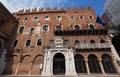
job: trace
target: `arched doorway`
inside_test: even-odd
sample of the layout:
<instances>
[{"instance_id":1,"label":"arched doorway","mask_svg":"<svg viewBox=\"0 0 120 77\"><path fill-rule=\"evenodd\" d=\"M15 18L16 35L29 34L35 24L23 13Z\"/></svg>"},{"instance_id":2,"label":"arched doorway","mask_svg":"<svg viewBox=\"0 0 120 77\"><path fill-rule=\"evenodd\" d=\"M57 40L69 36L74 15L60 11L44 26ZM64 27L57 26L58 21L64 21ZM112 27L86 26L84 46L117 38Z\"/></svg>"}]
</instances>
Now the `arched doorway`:
<instances>
[{"instance_id":1,"label":"arched doorway","mask_svg":"<svg viewBox=\"0 0 120 77\"><path fill-rule=\"evenodd\" d=\"M112 60L110 56L106 54L102 55L102 62L104 69L106 73L116 73L114 67L113 62L112 64Z\"/></svg>"},{"instance_id":2,"label":"arched doorway","mask_svg":"<svg viewBox=\"0 0 120 77\"><path fill-rule=\"evenodd\" d=\"M120 36L116 36L112 38L112 43L114 46L120 58L120 44L119 46L120 42Z\"/></svg>"},{"instance_id":3,"label":"arched doorway","mask_svg":"<svg viewBox=\"0 0 120 77\"><path fill-rule=\"evenodd\" d=\"M97 56L96 56L92 54L88 56L88 60L89 68L91 73L101 73L101 71L99 63Z\"/></svg>"},{"instance_id":4,"label":"arched doorway","mask_svg":"<svg viewBox=\"0 0 120 77\"><path fill-rule=\"evenodd\" d=\"M58 53L54 55L53 60L53 74L56 75L64 75L65 73L65 58L63 54L59 53Z\"/></svg>"},{"instance_id":5,"label":"arched doorway","mask_svg":"<svg viewBox=\"0 0 120 77\"><path fill-rule=\"evenodd\" d=\"M82 55L78 54L74 56L75 62L75 68L77 73L86 73L87 72L85 64L84 57Z\"/></svg>"}]
</instances>

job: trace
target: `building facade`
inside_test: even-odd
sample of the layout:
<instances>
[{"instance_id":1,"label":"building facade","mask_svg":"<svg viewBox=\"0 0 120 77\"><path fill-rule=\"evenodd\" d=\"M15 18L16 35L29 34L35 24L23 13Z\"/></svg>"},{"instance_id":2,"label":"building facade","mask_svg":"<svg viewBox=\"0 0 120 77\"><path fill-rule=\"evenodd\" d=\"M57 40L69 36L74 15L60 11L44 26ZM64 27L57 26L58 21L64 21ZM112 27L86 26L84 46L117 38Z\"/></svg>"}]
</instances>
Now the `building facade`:
<instances>
[{"instance_id":1,"label":"building facade","mask_svg":"<svg viewBox=\"0 0 120 77\"><path fill-rule=\"evenodd\" d=\"M7 48L10 47L10 41L13 41L11 40L13 35L15 36L15 32L16 34L15 30L17 30L18 21L16 19L4 6L0 1L0 74L1 74L4 68L4 65L7 63L5 62L6 58L5 57L8 52L9 54L9 51L7 51Z\"/></svg>"},{"instance_id":2,"label":"building facade","mask_svg":"<svg viewBox=\"0 0 120 77\"><path fill-rule=\"evenodd\" d=\"M17 32L17 36L16 38L10 47L9 50L10 52L12 49L12 54L13 55L9 54L9 59L2 74L5 75L38 75L45 76L62 75L69 76L90 75L110 75L114 74L117 75L120 71L119 67L120 68L116 62L118 55L111 42L111 41L108 36L108 30L102 25L96 22L97 16L97 15L92 7L87 8L83 7L80 9L76 7L73 9L69 8L65 9L63 8L57 9L58 8L49 9L51 8L42 9L44 8L39 9L35 9L19 10L19 11L15 13L16 17L19 19L19 23ZM8 56L5 57L8 58Z\"/></svg>"}]
</instances>

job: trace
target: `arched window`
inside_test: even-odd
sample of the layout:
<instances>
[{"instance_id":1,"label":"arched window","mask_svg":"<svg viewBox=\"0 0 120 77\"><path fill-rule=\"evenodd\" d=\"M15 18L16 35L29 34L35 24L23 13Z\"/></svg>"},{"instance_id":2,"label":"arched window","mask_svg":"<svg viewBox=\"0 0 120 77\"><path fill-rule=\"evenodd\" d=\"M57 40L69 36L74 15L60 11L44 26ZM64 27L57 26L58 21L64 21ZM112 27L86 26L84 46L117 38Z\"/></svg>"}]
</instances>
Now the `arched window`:
<instances>
[{"instance_id":1,"label":"arched window","mask_svg":"<svg viewBox=\"0 0 120 77\"><path fill-rule=\"evenodd\" d=\"M26 41L26 46L30 46L31 40L30 39Z\"/></svg>"},{"instance_id":2,"label":"arched window","mask_svg":"<svg viewBox=\"0 0 120 77\"><path fill-rule=\"evenodd\" d=\"M103 55L102 56L102 62L104 69L106 73L116 73L115 68L114 70L114 66L112 60L112 59L109 55L105 54Z\"/></svg>"},{"instance_id":3,"label":"arched window","mask_svg":"<svg viewBox=\"0 0 120 77\"><path fill-rule=\"evenodd\" d=\"M26 17L22 20L25 22L29 21L28 20L28 18Z\"/></svg>"},{"instance_id":4,"label":"arched window","mask_svg":"<svg viewBox=\"0 0 120 77\"><path fill-rule=\"evenodd\" d=\"M65 45L67 45L69 42L69 40L64 40L63 43Z\"/></svg>"},{"instance_id":5,"label":"arched window","mask_svg":"<svg viewBox=\"0 0 120 77\"><path fill-rule=\"evenodd\" d=\"M95 43L95 41L94 40L90 40L90 43Z\"/></svg>"},{"instance_id":6,"label":"arched window","mask_svg":"<svg viewBox=\"0 0 120 77\"><path fill-rule=\"evenodd\" d=\"M54 44L54 40L50 40L49 43L50 44Z\"/></svg>"},{"instance_id":7,"label":"arched window","mask_svg":"<svg viewBox=\"0 0 120 77\"><path fill-rule=\"evenodd\" d=\"M80 30L80 29L79 25L75 25L74 28L74 30Z\"/></svg>"},{"instance_id":8,"label":"arched window","mask_svg":"<svg viewBox=\"0 0 120 77\"><path fill-rule=\"evenodd\" d=\"M56 25L56 30L62 30L62 28L59 24L57 27Z\"/></svg>"},{"instance_id":9,"label":"arched window","mask_svg":"<svg viewBox=\"0 0 120 77\"><path fill-rule=\"evenodd\" d=\"M100 43L104 43L106 42L102 39L101 38Z\"/></svg>"},{"instance_id":10,"label":"arched window","mask_svg":"<svg viewBox=\"0 0 120 77\"><path fill-rule=\"evenodd\" d=\"M79 40L75 40L74 44L75 43L76 44L80 44Z\"/></svg>"},{"instance_id":11,"label":"arched window","mask_svg":"<svg viewBox=\"0 0 120 77\"><path fill-rule=\"evenodd\" d=\"M75 62L75 68L77 73L87 73L87 70L85 64L84 57L82 55L78 54L74 56L75 61L74 59Z\"/></svg>"},{"instance_id":12,"label":"arched window","mask_svg":"<svg viewBox=\"0 0 120 77\"><path fill-rule=\"evenodd\" d=\"M50 19L49 16L45 16L44 20L49 20Z\"/></svg>"},{"instance_id":13,"label":"arched window","mask_svg":"<svg viewBox=\"0 0 120 77\"><path fill-rule=\"evenodd\" d=\"M70 19L72 20L76 18L74 16L70 16L69 20Z\"/></svg>"},{"instance_id":14,"label":"arched window","mask_svg":"<svg viewBox=\"0 0 120 77\"><path fill-rule=\"evenodd\" d=\"M34 32L34 28L31 28L30 31L30 33L33 33Z\"/></svg>"},{"instance_id":15,"label":"arched window","mask_svg":"<svg viewBox=\"0 0 120 77\"><path fill-rule=\"evenodd\" d=\"M92 30L94 29L94 25L93 24L89 24L89 29Z\"/></svg>"},{"instance_id":16,"label":"arched window","mask_svg":"<svg viewBox=\"0 0 120 77\"><path fill-rule=\"evenodd\" d=\"M90 20L91 19L94 19L94 16L90 16L92 15L88 16Z\"/></svg>"},{"instance_id":17,"label":"arched window","mask_svg":"<svg viewBox=\"0 0 120 77\"><path fill-rule=\"evenodd\" d=\"M20 27L19 32L19 33L23 33L24 29L24 27Z\"/></svg>"},{"instance_id":18,"label":"arched window","mask_svg":"<svg viewBox=\"0 0 120 77\"><path fill-rule=\"evenodd\" d=\"M44 25L46 26L43 26L43 30L44 32L48 31L48 25Z\"/></svg>"},{"instance_id":19,"label":"arched window","mask_svg":"<svg viewBox=\"0 0 120 77\"><path fill-rule=\"evenodd\" d=\"M80 16L80 19L84 19L84 16Z\"/></svg>"},{"instance_id":20,"label":"arched window","mask_svg":"<svg viewBox=\"0 0 120 77\"><path fill-rule=\"evenodd\" d=\"M40 18L36 16L35 18L34 16L34 21L38 21L39 19Z\"/></svg>"},{"instance_id":21,"label":"arched window","mask_svg":"<svg viewBox=\"0 0 120 77\"><path fill-rule=\"evenodd\" d=\"M59 21L63 19L62 18L61 16L57 16L57 20Z\"/></svg>"},{"instance_id":22,"label":"arched window","mask_svg":"<svg viewBox=\"0 0 120 77\"><path fill-rule=\"evenodd\" d=\"M91 55L88 56L88 63L90 70L91 73L101 73L101 70L99 62L97 57L96 56L91 54Z\"/></svg>"},{"instance_id":23,"label":"arched window","mask_svg":"<svg viewBox=\"0 0 120 77\"><path fill-rule=\"evenodd\" d=\"M13 44L14 48L18 43L18 40L15 40Z\"/></svg>"},{"instance_id":24,"label":"arched window","mask_svg":"<svg viewBox=\"0 0 120 77\"><path fill-rule=\"evenodd\" d=\"M41 46L42 42L42 40L40 39L38 39L37 44L37 46Z\"/></svg>"}]
</instances>

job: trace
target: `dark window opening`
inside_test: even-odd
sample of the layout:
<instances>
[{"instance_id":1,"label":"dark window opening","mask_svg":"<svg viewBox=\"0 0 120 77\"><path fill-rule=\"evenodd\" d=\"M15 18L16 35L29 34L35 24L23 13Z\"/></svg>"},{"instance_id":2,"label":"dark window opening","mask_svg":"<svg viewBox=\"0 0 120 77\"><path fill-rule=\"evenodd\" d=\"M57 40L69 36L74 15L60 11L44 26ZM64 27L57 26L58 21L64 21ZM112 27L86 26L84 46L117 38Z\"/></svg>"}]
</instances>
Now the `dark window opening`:
<instances>
[{"instance_id":1,"label":"dark window opening","mask_svg":"<svg viewBox=\"0 0 120 77\"><path fill-rule=\"evenodd\" d=\"M112 59L109 55L105 54L103 55L102 56L102 62L104 69L106 73L116 73L115 68L114 70L114 66L112 60Z\"/></svg>"},{"instance_id":2,"label":"dark window opening","mask_svg":"<svg viewBox=\"0 0 120 77\"><path fill-rule=\"evenodd\" d=\"M23 33L24 29L24 27L20 27L19 32L19 33Z\"/></svg>"},{"instance_id":3,"label":"dark window opening","mask_svg":"<svg viewBox=\"0 0 120 77\"><path fill-rule=\"evenodd\" d=\"M95 43L95 41L94 40L90 40L90 43Z\"/></svg>"},{"instance_id":4,"label":"dark window opening","mask_svg":"<svg viewBox=\"0 0 120 77\"><path fill-rule=\"evenodd\" d=\"M101 73L101 70L100 65L98 59L95 55L89 55L88 58L88 63L90 70L91 73Z\"/></svg>"},{"instance_id":5,"label":"dark window opening","mask_svg":"<svg viewBox=\"0 0 120 77\"><path fill-rule=\"evenodd\" d=\"M64 40L63 43L65 45L66 45L70 42L68 40Z\"/></svg>"},{"instance_id":6,"label":"dark window opening","mask_svg":"<svg viewBox=\"0 0 120 77\"><path fill-rule=\"evenodd\" d=\"M36 21L40 18L36 17L35 16L34 21Z\"/></svg>"},{"instance_id":7,"label":"dark window opening","mask_svg":"<svg viewBox=\"0 0 120 77\"><path fill-rule=\"evenodd\" d=\"M62 28L59 24L57 27L56 25L56 30L59 30L57 31L62 30Z\"/></svg>"},{"instance_id":8,"label":"dark window opening","mask_svg":"<svg viewBox=\"0 0 120 77\"><path fill-rule=\"evenodd\" d=\"M18 40L15 40L13 44L14 48L17 44L18 42Z\"/></svg>"},{"instance_id":9,"label":"dark window opening","mask_svg":"<svg viewBox=\"0 0 120 77\"><path fill-rule=\"evenodd\" d=\"M40 39L38 39L37 44L37 46L41 46L42 42L42 40Z\"/></svg>"},{"instance_id":10,"label":"dark window opening","mask_svg":"<svg viewBox=\"0 0 120 77\"><path fill-rule=\"evenodd\" d=\"M54 40L50 40L49 44L54 44Z\"/></svg>"},{"instance_id":11,"label":"dark window opening","mask_svg":"<svg viewBox=\"0 0 120 77\"><path fill-rule=\"evenodd\" d=\"M91 24L92 25L89 25L90 30L93 30L94 28L95 27Z\"/></svg>"},{"instance_id":12,"label":"dark window opening","mask_svg":"<svg viewBox=\"0 0 120 77\"><path fill-rule=\"evenodd\" d=\"M104 43L106 42L102 39L101 38L100 43Z\"/></svg>"},{"instance_id":13,"label":"dark window opening","mask_svg":"<svg viewBox=\"0 0 120 77\"><path fill-rule=\"evenodd\" d=\"M87 73L87 71L85 63L83 56L82 56L78 54L74 56L75 62L75 68L77 73Z\"/></svg>"},{"instance_id":14,"label":"dark window opening","mask_svg":"<svg viewBox=\"0 0 120 77\"><path fill-rule=\"evenodd\" d=\"M79 40L75 40L75 45L78 44L80 44Z\"/></svg>"},{"instance_id":15,"label":"dark window opening","mask_svg":"<svg viewBox=\"0 0 120 77\"><path fill-rule=\"evenodd\" d=\"M24 22L28 21L28 18L24 18Z\"/></svg>"},{"instance_id":16,"label":"dark window opening","mask_svg":"<svg viewBox=\"0 0 120 77\"><path fill-rule=\"evenodd\" d=\"M48 26L46 24L44 27L43 25L43 30L44 32L48 31Z\"/></svg>"},{"instance_id":17,"label":"dark window opening","mask_svg":"<svg viewBox=\"0 0 120 77\"><path fill-rule=\"evenodd\" d=\"M34 28L31 28L30 33L33 33L34 32Z\"/></svg>"},{"instance_id":18,"label":"dark window opening","mask_svg":"<svg viewBox=\"0 0 120 77\"><path fill-rule=\"evenodd\" d=\"M31 40L27 40L26 45L26 46L30 46Z\"/></svg>"},{"instance_id":19,"label":"dark window opening","mask_svg":"<svg viewBox=\"0 0 120 77\"><path fill-rule=\"evenodd\" d=\"M79 25L75 25L74 28L76 30L80 30L80 29Z\"/></svg>"},{"instance_id":20,"label":"dark window opening","mask_svg":"<svg viewBox=\"0 0 120 77\"><path fill-rule=\"evenodd\" d=\"M53 58L53 74L56 75L64 75L65 73L65 58L63 54L59 53L55 54L55 56Z\"/></svg>"}]
</instances>

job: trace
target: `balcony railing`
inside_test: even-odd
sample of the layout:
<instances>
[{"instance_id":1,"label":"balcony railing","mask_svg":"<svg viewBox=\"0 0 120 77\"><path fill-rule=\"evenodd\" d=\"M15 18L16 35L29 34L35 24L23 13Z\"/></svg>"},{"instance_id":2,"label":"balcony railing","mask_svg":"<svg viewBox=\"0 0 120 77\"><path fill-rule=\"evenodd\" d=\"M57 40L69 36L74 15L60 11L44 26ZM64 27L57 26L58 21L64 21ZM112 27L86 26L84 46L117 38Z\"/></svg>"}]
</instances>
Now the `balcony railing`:
<instances>
[{"instance_id":1,"label":"balcony railing","mask_svg":"<svg viewBox=\"0 0 120 77\"><path fill-rule=\"evenodd\" d=\"M82 30L55 30L54 33L56 36L71 36L84 35L94 35L99 34L100 35L104 35L108 33L108 30L106 29L98 29L90 30L86 30L80 29Z\"/></svg>"},{"instance_id":2,"label":"balcony railing","mask_svg":"<svg viewBox=\"0 0 120 77\"><path fill-rule=\"evenodd\" d=\"M91 44L79 44L75 45L75 49L84 49L82 50L87 49L110 49L111 48L109 43L91 43L93 44L89 43Z\"/></svg>"}]
</instances>

